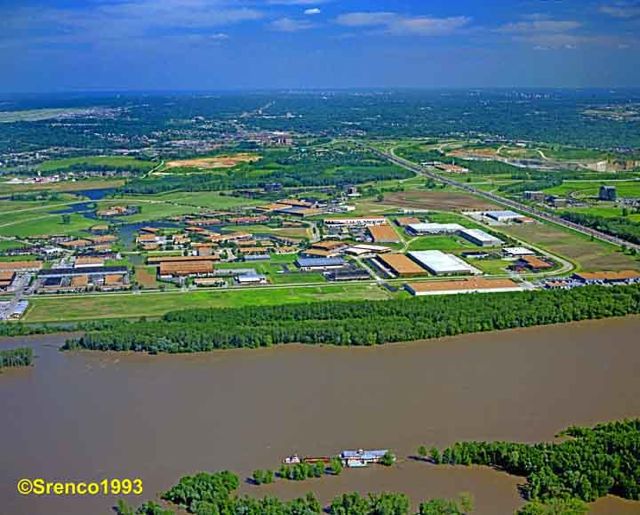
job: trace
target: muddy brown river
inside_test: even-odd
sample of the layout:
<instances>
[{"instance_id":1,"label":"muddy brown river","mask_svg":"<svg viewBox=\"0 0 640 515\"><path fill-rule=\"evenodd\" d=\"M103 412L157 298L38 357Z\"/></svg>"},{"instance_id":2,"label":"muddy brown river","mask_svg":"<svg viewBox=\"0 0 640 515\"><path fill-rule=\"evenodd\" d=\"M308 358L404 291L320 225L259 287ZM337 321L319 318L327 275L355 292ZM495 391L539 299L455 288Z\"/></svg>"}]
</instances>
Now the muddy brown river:
<instances>
[{"instance_id":1,"label":"muddy brown river","mask_svg":"<svg viewBox=\"0 0 640 515\"><path fill-rule=\"evenodd\" d=\"M255 495L274 494L289 498L312 490L325 502L343 491L405 491L414 501L469 492L474 496L477 514L495 515L512 513L522 502L516 489L522 479L481 467L437 467L410 459L419 444L443 446L466 439L533 441L552 440L557 432L572 424L590 425L602 421L640 415L640 316L547 327L489 333L372 348L311 347L294 345L266 349L218 351L210 354L161 356L85 352L63 353L57 350L65 336L46 336L0 341L0 347L28 344L36 349L35 367L0 373L0 405L3 415L0 427L0 512L10 514L108 514L117 497L21 497L16 491L17 479L41 477L50 480L92 481L107 478L142 477L145 495L130 500L139 503L175 483L180 476L202 470L230 469L245 477L255 468L278 468L280 459L294 452L304 455L330 455L347 448L389 447L400 457L397 467L345 471L341 476L310 480L301 483L281 481L258 488L244 483L241 491ZM640 504L609 497L594 504L593 513L640 513Z\"/></svg>"}]
</instances>

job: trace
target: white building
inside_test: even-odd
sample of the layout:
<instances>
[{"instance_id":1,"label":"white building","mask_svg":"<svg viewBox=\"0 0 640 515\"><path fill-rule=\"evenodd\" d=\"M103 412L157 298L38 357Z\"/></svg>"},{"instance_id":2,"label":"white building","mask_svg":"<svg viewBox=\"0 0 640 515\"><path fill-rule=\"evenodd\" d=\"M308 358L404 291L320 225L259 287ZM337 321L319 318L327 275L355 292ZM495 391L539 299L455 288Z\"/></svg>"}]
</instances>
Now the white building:
<instances>
[{"instance_id":1,"label":"white building","mask_svg":"<svg viewBox=\"0 0 640 515\"><path fill-rule=\"evenodd\" d=\"M505 256L515 258L525 256L529 256L537 254L533 250L523 247L506 247L502 249Z\"/></svg>"},{"instance_id":2,"label":"white building","mask_svg":"<svg viewBox=\"0 0 640 515\"><path fill-rule=\"evenodd\" d=\"M458 234L467 240L477 245L484 247L491 247L503 245L503 241L496 237L484 231L477 229L463 229L459 231L458 230Z\"/></svg>"},{"instance_id":3,"label":"white building","mask_svg":"<svg viewBox=\"0 0 640 515\"><path fill-rule=\"evenodd\" d=\"M503 211L487 211L483 213L483 215L496 221L503 223L508 223L520 219L525 218L525 216L510 210L505 210Z\"/></svg>"},{"instance_id":4,"label":"white building","mask_svg":"<svg viewBox=\"0 0 640 515\"><path fill-rule=\"evenodd\" d=\"M463 274L478 275L482 272L455 255L444 253L438 250L429 250L427 251L413 251L408 253L408 255L431 273L435 275L458 275Z\"/></svg>"}]
</instances>

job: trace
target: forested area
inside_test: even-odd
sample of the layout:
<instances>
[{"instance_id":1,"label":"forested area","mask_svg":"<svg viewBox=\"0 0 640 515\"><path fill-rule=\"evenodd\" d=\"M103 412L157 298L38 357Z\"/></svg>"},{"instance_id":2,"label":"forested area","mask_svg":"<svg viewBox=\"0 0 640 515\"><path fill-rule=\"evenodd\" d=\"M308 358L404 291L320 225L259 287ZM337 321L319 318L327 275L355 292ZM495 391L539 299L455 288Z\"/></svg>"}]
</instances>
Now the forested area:
<instances>
[{"instance_id":1,"label":"forested area","mask_svg":"<svg viewBox=\"0 0 640 515\"><path fill-rule=\"evenodd\" d=\"M282 501L275 497L267 497L256 499L245 496L239 498L235 493L239 485L239 478L231 472L224 471L215 473L201 473L181 478L178 484L171 488L162 495L163 499L190 513L201 515L241 514L246 515L319 515L326 512L312 493L290 501ZM328 513L335 515L409 515L411 512L409 499L405 494L388 492L363 496L353 491L337 497L329 504ZM461 495L459 500L436 499L422 503L419 508L418 515L461 515L472 512L473 502L469 496ZM146 502L136 510L128 506L124 501L120 501L116 507L116 512L120 515L170 515L174 512L153 502Z\"/></svg>"},{"instance_id":2,"label":"forested area","mask_svg":"<svg viewBox=\"0 0 640 515\"><path fill-rule=\"evenodd\" d=\"M0 370L3 368L15 367L30 366L33 361L33 349L26 347L20 347L18 348L0 350Z\"/></svg>"},{"instance_id":3,"label":"forested area","mask_svg":"<svg viewBox=\"0 0 640 515\"><path fill-rule=\"evenodd\" d=\"M625 217L604 217L587 213L568 212L561 213L561 217L569 221L598 230L607 234L618 237L635 244L640 244L640 224L632 220Z\"/></svg>"},{"instance_id":4,"label":"forested area","mask_svg":"<svg viewBox=\"0 0 640 515\"><path fill-rule=\"evenodd\" d=\"M453 295L383 301L344 301L218 309L197 309L169 312L161 320L113 323L104 329L88 330L82 337L69 339L65 345L66 349L81 348L97 350L136 351L179 353L241 347L257 347L296 342L309 344L368 345L425 339L475 332L524 327L640 313L640 285L611 287L593 286L563 290L544 290L504 293Z\"/></svg>"},{"instance_id":5,"label":"forested area","mask_svg":"<svg viewBox=\"0 0 640 515\"><path fill-rule=\"evenodd\" d=\"M515 475L526 477L527 481L522 491L526 499L548 501L554 499L578 498L589 503L608 494L616 495L627 499L640 500L640 419L598 424L592 428L572 427L558 435L567 438L560 443L529 444L506 442L459 442L441 452L432 449L431 460L437 463L464 465L474 464L495 467Z\"/></svg>"},{"instance_id":6,"label":"forested area","mask_svg":"<svg viewBox=\"0 0 640 515\"><path fill-rule=\"evenodd\" d=\"M213 173L200 172L196 174L176 174L176 169L172 170L174 174L161 177L151 177L133 180L119 189L123 192L137 194L150 194L173 190L194 191L215 191L262 187L268 184L277 183L285 187L318 186L341 186L394 179L402 179L411 177L413 173L383 160L370 151L352 147L340 148L317 148L312 147L283 151L273 151L265 153L260 161L253 163L246 163L225 171L219 170Z\"/></svg>"}]
</instances>

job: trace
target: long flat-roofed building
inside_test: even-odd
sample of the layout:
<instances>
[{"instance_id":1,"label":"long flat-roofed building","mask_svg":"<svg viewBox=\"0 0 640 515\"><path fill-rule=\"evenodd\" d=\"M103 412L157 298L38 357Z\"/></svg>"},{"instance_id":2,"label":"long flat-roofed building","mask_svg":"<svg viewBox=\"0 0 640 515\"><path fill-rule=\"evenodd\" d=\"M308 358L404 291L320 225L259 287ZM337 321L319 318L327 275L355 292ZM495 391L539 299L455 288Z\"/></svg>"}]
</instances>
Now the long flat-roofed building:
<instances>
[{"instance_id":1,"label":"long flat-roofed building","mask_svg":"<svg viewBox=\"0 0 640 515\"><path fill-rule=\"evenodd\" d=\"M296 264L302 271L323 270L328 270L340 268L345 266L345 261L341 258L337 257L319 258L311 258L297 257Z\"/></svg>"},{"instance_id":2,"label":"long flat-roofed building","mask_svg":"<svg viewBox=\"0 0 640 515\"><path fill-rule=\"evenodd\" d=\"M395 275L399 277L407 277L422 276L427 274L427 271L421 266L413 260L402 254L385 254L377 257L378 262L385 268L391 271Z\"/></svg>"},{"instance_id":3,"label":"long flat-roofed building","mask_svg":"<svg viewBox=\"0 0 640 515\"><path fill-rule=\"evenodd\" d=\"M160 277L174 277L197 276L201 276L210 274L214 271L213 261L196 261L186 262L182 261L176 262L161 262L160 264L158 273Z\"/></svg>"},{"instance_id":4,"label":"long flat-roofed building","mask_svg":"<svg viewBox=\"0 0 640 515\"><path fill-rule=\"evenodd\" d=\"M410 224L406 226L407 230L411 233L416 235L435 234L452 234L464 229L464 227L459 224L453 223L420 223L416 224Z\"/></svg>"},{"instance_id":5,"label":"long flat-roofed building","mask_svg":"<svg viewBox=\"0 0 640 515\"><path fill-rule=\"evenodd\" d=\"M387 223L386 217L377 216L375 217L360 217L344 218L324 219L324 223L328 226L357 227L363 227L371 225L381 225Z\"/></svg>"},{"instance_id":6,"label":"long flat-roofed building","mask_svg":"<svg viewBox=\"0 0 640 515\"><path fill-rule=\"evenodd\" d=\"M379 225L366 227L371 236L374 242L379 243L395 243L400 242L400 238L392 226L384 224L386 225Z\"/></svg>"},{"instance_id":7,"label":"long flat-roofed building","mask_svg":"<svg viewBox=\"0 0 640 515\"><path fill-rule=\"evenodd\" d=\"M478 293L501 292L520 291L524 289L520 284L510 279L498 279L471 278L465 279L446 281L432 281L406 284L405 287L413 296L436 295L452 294L461 293Z\"/></svg>"},{"instance_id":8,"label":"long flat-roofed building","mask_svg":"<svg viewBox=\"0 0 640 515\"><path fill-rule=\"evenodd\" d=\"M494 220L502 223L506 223L518 220L524 218L525 216L510 210L501 210L496 211L487 211L482 214Z\"/></svg>"},{"instance_id":9,"label":"long flat-roofed building","mask_svg":"<svg viewBox=\"0 0 640 515\"><path fill-rule=\"evenodd\" d=\"M619 271L589 272L576 273L573 277L581 282L588 284L603 283L608 283L612 284L619 283L629 283L640 282L640 272L633 270L623 270Z\"/></svg>"},{"instance_id":10,"label":"long flat-roofed building","mask_svg":"<svg viewBox=\"0 0 640 515\"><path fill-rule=\"evenodd\" d=\"M452 254L448 254L437 250L429 250L425 251L415 251L409 252L409 256L415 261L434 275L464 275L466 274L477 275L481 274L481 271L467 263L460 258Z\"/></svg>"},{"instance_id":11,"label":"long flat-roofed building","mask_svg":"<svg viewBox=\"0 0 640 515\"><path fill-rule=\"evenodd\" d=\"M30 260L23 261L0 261L0 271L8 271L19 272L36 271L41 270L43 265L42 261Z\"/></svg>"},{"instance_id":12,"label":"long flat-roofed building","mask_svg":"<svg viewBox=\"0 0 640 515\"><path fill-rule=\"evenodd\" d=\"M469 241L479 246L486 247L493 247L502 245L503 241L496 237L482 230L478 229L465 229L467 228L457 231L460 236Z\"/></svg>"}]
</instances>

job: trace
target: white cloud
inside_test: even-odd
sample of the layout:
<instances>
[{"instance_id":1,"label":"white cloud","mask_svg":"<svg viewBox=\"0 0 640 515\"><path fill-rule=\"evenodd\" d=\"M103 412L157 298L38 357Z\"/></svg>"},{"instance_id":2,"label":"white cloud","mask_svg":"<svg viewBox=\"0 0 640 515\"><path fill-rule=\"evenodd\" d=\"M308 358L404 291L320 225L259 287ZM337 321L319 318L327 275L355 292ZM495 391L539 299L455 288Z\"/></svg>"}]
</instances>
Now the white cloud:
<instances>
[{"instance_id":1,"label":"white cloud","mask_svg":"<svg viewBox=\"0 0 640 515\"><path fill-rule=\"evenodd\" d=\"M525 21L509 23L498 28L499 32L518 34L527 34L544 33L548 34L557 33L562 33L574 30L580 27L581 23L576 21L570 20L537 19L533 21Z\"/></svg>"},{"instance_id":2,"label":"white cloud","mask_svg":"<svg viewBox=\"0 0 640 515\"><path fill-rule=\"evenodd\" d=\"M337 23L341 25L353 27L360 27L384 25L390 22L398 16L394 13L390 12L353 12L339 15L336 19Z\"/></svg>"},{"instance_id":3,"label":"white cloud","mask_svg":"<svg viewBox=\"0 0 640 515\"><path fill-rule=\"evenodd\" d=\"M270 23L270 27L274 30L284 32L296 32L310 29L316 26L306 20L302 20L285 17L275 20Z\"/></svg>"},{"instance_id":4,"label":"white cloud","mask_svg":"<svg viewBox=\"0 0 640 515\"><path fill-rule=\"evenodd\" d=\"M51 44L96 43L104 43L117 40L148 38L157 38L172 34L183 35L194 33L203 33L209 28L215 28L264 18L263 12L256 9L232 5L226 0L127 0L115 3L100 1L86 3L74 8L21 7L9 9L5 12L0 8L0 29L4 37L14 37L22 40L25 45L32 44L43 45L48 40ZM213 33L219 39L224 38Z\"/></svg>"},{"instance_id":5,"label":"white cloud","mask_svg":"<svg viewBox=\"0 0 640 515\"><path fill-rule=\"evenodd\" d=\"M616 18L628 19L640 17L640 2L613 2L615 3L601 5L599 10L603 13Z\"/></svg>"},{"instance_id":6,"label":"white cloud","mask_svg":"<svg viewBox=\"0 0 640 515\"><path fill-rule=\"evenodd\" d=\"M321 14L321 10L318 8L311 8L304 10L304 14L307 15L316 15Z\"/></svg>"},{"instance_id":7,"label":"white cloud","mask_svg":"<svg viewBox=\"0 0 640 515\"><path fill-rule=\"evenodd\" d=\"M463 16L441 18L425 16L406 16L391 12L355 12L343 14L335 18L338 24L349 27L381 27L385 33L397 35L408 35L437 36L450 34L466 26L471 22L471 18Z\"/></svg>"}]
</instances>

